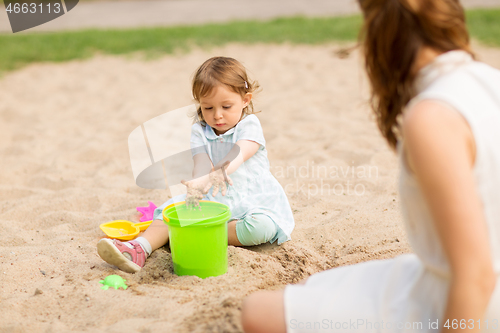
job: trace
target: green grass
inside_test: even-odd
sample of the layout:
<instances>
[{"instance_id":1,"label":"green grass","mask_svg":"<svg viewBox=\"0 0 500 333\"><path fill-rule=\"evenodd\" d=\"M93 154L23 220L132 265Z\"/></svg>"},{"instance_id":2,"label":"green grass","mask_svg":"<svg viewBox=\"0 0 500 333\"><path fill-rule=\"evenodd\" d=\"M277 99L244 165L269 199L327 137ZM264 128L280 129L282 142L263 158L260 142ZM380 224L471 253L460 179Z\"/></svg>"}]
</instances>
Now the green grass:
<instances>
[{"instance_id":1,"label":"green grass","mask_svg":"<svg viewBox=\"0 0 500 333\"><path fill-rule=\"evenodd\" d=\"M355 40L361 21L360 17L355 17L321 18L311 19L302 17L277 19L265 22L255 21L234 22L223 24L210 24L197 26L152 28L117 30L100 30L94 29L69 32L0 34L0 71L15 69L32 62L41 61L63 61L90 57L96 52L102 52L108 54L124 54L143 50L149 56L165 53L171 53L178 49L188 50L190 46L195 45L203 47L220 45L230 42L254 43L258 42L271 43L281 43L285 42L315 44L335 40Z\"/></svg>"},{"instance_id":2,"label":"green grass","mask_svg":"<svg viewBox=\"0 0 500 333\"><path fill-rule=\"evenodd\" d=\"M488 45L495 46L500 46L500 8L496 9L492 9L472 10L467 12L467 23L471 36L476 39Z\"/></svg>"},{"instance_id":3,"label":"green grass","mask_svg":"<svg viewBox=\"0 0 500 333\"><path fill-rule=\"evenodd\" d=\"M142 50L147 57L152 57L178 50L188 50L193 46L205 47L222 45L229 42L254 43L277 43L318 44L334 41L347 41L356 40L361 22L360 16L349 16L330 18L282 18L269 21L248 21L180 27L131 29L121 30L100 30L94 29L68 32L0 34L0 72L16 69L33 62L57 62L90 57L96 53L115 54L128 54ZM472 10L467 13L468 25L473 37L488 44L500 46L500 9Z\"/></svg>"}]
</instances>

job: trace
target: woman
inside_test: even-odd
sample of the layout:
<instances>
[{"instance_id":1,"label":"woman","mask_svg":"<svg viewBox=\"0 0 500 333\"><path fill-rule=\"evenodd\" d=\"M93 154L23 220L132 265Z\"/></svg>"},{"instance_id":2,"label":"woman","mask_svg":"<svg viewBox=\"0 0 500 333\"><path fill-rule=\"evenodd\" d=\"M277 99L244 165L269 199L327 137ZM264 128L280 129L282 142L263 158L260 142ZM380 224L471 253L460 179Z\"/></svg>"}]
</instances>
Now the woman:
<instances>
[{"instance_id":1,"label":"woman","mask_svg":"<svg viewBox=\"0 0 500 333\"><path fill-rule=\"evenodd\" d=\"M242 319L245 332L312 332L319 331L366 332L422 332L454 329L483 332L500 330L500 288L498 283L500 267L500 71L474 60L471 52L462 8L457 0L359 0L364 16L363 41L366 70L372 87L372 106L377 117L379 129L390 145L398 151L401 165L400 190L405 226L414 254L406 254L392 259L372 261L333 269L313 275L304 284L287 286L283 291L254 293L244 301Z\"/></svg>"}]
</instances>

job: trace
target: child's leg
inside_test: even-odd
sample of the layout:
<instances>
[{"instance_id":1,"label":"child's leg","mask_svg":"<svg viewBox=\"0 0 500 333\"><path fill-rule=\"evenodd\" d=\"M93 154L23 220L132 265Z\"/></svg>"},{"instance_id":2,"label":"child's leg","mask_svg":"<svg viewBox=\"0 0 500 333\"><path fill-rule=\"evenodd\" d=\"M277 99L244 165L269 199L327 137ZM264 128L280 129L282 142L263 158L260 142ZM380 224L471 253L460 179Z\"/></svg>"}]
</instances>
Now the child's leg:
<instances>
[{"instance_id":1,"label":"child's leg","mask_svg":"<svg viewBox=\"0 0 500 333\"><path fill-rule=\"evenodd\" d=\"M228 241L229 245L240 246L249 246L262 244L271 241L275 236L278 231L278 228L274 221L267 215L259 213L250 214L239 220L234 220L228 223Z\"/></svg>"},{"instance_id":2,"label":"child's leg","mask_svg":"<svg viewBox=\"0 0 500 333\"><path fill-rule=\"evenodd\" d=\"M122 242L118 240L102 239L98 242L97 247L98 253L104 261L115 266L122 270L130 273L134 273L138 271L144 266L146 258L155 250L164 245L168 242L168 227L163 221L161 215L164 208L173 203L185 200L185 195L180 195L169 200L155 210L153 217L153 221L145 232L135 239L127 242Z\"/></svg>"},{"instance_id":3,"label":"child's leg","mask_svg":"<svg viewBox=\"0 0 500 333\"><path fill-rule=\"evenodd\" d=\"M168 227L163 220L158 219L154 220L141 236L136 239L136 240L141 237L146 239L149 243L151 247L151 251L154 251L159 248L166 244L168 241L169 234L168 233Z\"/></svg>"},{"instance_id":4,"label":"child's leg","mask_svg":"<svg viewBox=\"0 0 500 333\"><path fill-rule=\"evenodd\" d=\"M233 220L228 223L228 243L229 245L238 246L243 246L243 244L241 244L237 237L236 228L236 226L239 220Z\"/></svg>"},{"instance_id":5,"label":"child's leg","mask_svg":"<svg viewBox=\"0 0 500 333\"><path fill-rule=\"evenodd\" d=\"M100 257L108 263L117 267L121 270L130 273L138 272L144 265L147 257L147 251L135 240L127 242L122 242L116 239L102 238L97 244L97 250Z\"/></svg>"},{"instance_id":6,"label":"child's leg","mask_svg":"<svg viewBox=\"0 0 500 333\"><path fill-rule=\"evenodd\" d=\"M167 243L168 239L168 226L161 220L154 220L145 232L139 237L133 240L126 242L122 242L118 240L102 239L98 242L97 247L98 253L102 259L108 263L113 265L124 271L131 273L137 272L144 266L146 258L155 250Z\"/></svg>"},{"instance_id":7,"label":"child's leg","mask_svg":"<svg viewBox=\"0 0 500 333\"><path fill-rule=\"evenodd\" d=\"M162 213L165 208L166 207L174 203L180 202L185 200L186 196L187 195L183 194L172 198L159 207L156 208L153 214L153 220L151 224L145 231L145 232L135 239L146 251L148 256L152 253L151 252L166 244L168 241L169 234L168 233L168 227L163 221Z\"/></svg>"}]
</instances>

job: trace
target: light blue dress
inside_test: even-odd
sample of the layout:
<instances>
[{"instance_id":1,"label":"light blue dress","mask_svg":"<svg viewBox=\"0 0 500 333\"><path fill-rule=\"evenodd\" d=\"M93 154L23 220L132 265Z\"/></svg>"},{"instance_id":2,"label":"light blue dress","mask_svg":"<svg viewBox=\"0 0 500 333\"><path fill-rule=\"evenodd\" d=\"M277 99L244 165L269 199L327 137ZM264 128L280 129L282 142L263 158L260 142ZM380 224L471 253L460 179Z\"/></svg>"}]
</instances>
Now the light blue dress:
<instances>
[{"instance_id":1,"label":"light blue dress","mask_svg":"<svg viewBox=\"0 0 500 333\"><path fill-rule=\"evenodd\" d=\"M289 202L281 185L271 173L263 131L257 116L251 114L242 119L237 125L223 134L217 135L211 127L207 125L203 126L200 122L193 124L191 131L191 150L193 156L200 153L207 153L214 166L226 156L237 141L246 140L257 142L260 146L257 152L230 175L234 186L229 186L226 195L222 196L220 192L215 196L212 195L211 189L204 198L228 205L232 213L231 219L241 219L251 214L263 214L269 217L276 223L278 230L275 236L269 243L272 243L277 240L279 244L291 239L290 235L295 225L294 219ZM172 203L185 200L185 194L171 199L155 210L154 219L161 218L162 209Z\"/></svg>"}]
</instances>

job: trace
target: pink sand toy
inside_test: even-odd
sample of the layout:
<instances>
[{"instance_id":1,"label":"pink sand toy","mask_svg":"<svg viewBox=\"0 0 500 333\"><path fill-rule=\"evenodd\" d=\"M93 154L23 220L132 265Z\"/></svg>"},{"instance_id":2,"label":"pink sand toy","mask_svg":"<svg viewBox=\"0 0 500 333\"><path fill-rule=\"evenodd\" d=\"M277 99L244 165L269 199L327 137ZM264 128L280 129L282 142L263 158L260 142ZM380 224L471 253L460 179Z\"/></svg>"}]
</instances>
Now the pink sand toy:
<instances>
[{"instance_id":1,"label":"pink sand toy","mask_svg":"<svg viewBox=\"0 0 500 333\"><path fill-rule=\"evenodd\" d=\"M137 211L143 214L143 215L140 219L141 222L144 222L153 220L153 218L154 212L157 207L153 202L149 201L148 202L149 206L143 207L136 207Z\"/></svg>"}]
</instances>

